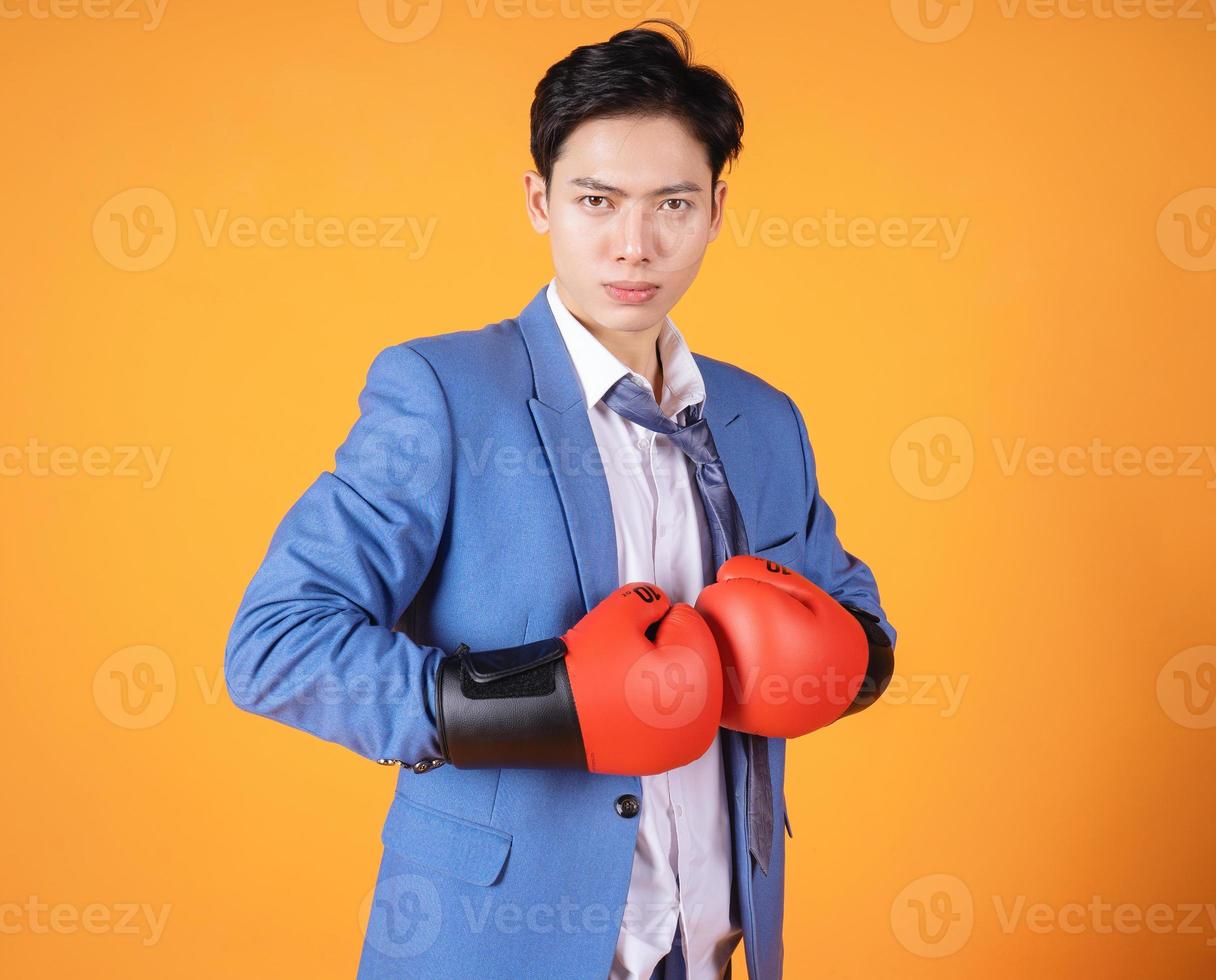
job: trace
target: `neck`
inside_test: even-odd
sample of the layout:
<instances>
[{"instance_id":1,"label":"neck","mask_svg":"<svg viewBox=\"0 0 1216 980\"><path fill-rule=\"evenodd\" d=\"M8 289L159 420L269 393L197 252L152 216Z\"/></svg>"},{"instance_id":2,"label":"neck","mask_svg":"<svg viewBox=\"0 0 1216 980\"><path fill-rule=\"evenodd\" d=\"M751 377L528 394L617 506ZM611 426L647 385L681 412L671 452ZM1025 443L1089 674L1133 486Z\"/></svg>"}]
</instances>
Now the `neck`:
<instances>
[{"instance_id":1,"label":"neck","mask_svg":"<svg viewBox=\"0 0 1216 980\"><path fill-rule=\"evenodd\" d=\"M608 350L630 369L649 381L658 403L662 402L663 371L658 353L657 342L664 321L660 321L652 326L638 331L624 331L607 329L598 325L582 314L572 305L559 281L558 294L574 318Z\"/></svg>"},{"instance_id":2,"label":"neck","mask_svg":"<svg viewBox=\"0 0 1216 980\"><path fill-rule=\"evenodd\" d=\"M592 325L584 324L587 330L607 349L630 369L649 381L657 400L661 403L663 372L657 349L657 339L661 324L645 330L625 333L601 328Z\"/></svg>"}]
</instances>

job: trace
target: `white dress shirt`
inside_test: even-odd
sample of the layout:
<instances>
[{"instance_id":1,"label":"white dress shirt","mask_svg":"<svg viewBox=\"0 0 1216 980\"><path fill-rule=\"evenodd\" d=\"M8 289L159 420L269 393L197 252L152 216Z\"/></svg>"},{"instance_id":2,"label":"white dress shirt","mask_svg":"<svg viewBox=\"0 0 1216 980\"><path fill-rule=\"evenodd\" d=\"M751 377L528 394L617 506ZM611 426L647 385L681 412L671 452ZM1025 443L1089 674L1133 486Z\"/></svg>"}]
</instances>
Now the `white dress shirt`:
<instances>
[{"instance_id":1,"label":"white dress shirt","mask_svg":"<svg viewBox=\"0 0 1216 980\"><path fill-rule=\"evenodd\" d=\"M642 804L629 891L609 980L648 980L659 960L671 949L678 925L690 980L720 980L742 933L730 916L732 869L726 788L719 732L708 750L696 761L657 775L642 776ZM650 381L633 372L606 348L569 312L559 297L554 278L546 295L585 395L590 423L605 471L615 526L619 582L646 581L659 585L674 602L693 602L715 573L704 507L695 483L695 464L670 440L616 414L600 401L610 386L626 373L653 395ZM670 318L666 318L656 343L664 377L660 411L674 422L685 407L705 400L703 380L691 352Z\"/></svg>"}]
</instances>

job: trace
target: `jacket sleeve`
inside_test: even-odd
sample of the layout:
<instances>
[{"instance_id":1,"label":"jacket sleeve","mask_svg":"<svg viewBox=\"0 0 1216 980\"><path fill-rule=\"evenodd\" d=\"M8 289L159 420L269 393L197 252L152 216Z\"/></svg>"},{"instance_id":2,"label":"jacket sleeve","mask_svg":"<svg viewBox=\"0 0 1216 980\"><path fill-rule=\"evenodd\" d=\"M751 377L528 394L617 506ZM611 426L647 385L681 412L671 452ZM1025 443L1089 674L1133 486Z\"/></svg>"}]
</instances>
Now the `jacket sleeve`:
<instances>
[{"instance_id":1,"label":"jacket sleeve","mask_svg":"<svg viewBox=\"0 0 1216 980\"><path fill-rule=\"evenodd\" d=\"M428 360L404 343L382 351L373 361L359 400L360 416L336 454L334 470L322 473L283 517L238 609L225 652L225 680L235 705L342 745L367 758L408 760L439 757L440 748L433 707L438 663L445 651L417 644L393 628L416 594L435 559L448 511L453 461L451 428L443 389Z\"/></svg>"},{"instance_id":2,"label":"jacket sleeve","mask_svg":"<svg viewBox=\"0 0 1216 980\"><path fill-rule=\"evenodd\" d=\"M844 549L837 535L835 515L819 491L814 453L802 415L795 404L786 396L796 421L803 451L807 518L805 560L807 577L843 605L853 606L874 617L894 649L897 633L884 614L874 575L868 565Z\"/></svg>"}]
</instances>

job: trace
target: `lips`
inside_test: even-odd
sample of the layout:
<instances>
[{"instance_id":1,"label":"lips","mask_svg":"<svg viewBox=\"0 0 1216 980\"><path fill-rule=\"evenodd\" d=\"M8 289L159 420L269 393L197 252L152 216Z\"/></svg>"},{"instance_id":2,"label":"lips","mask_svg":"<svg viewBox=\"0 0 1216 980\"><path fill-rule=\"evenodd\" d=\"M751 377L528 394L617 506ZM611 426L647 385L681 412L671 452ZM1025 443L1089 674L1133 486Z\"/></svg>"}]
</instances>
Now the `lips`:
<instances>
[{"instance_id":1,"label":"lips","mask_svg":"<svg viewBox=\"0 0 1216 980\"><path fill-rule=\"evenodd\" d=\"M619 302L631 304L637 304L647 302L655 296L659 288L656 284L643 281L618 281L605 284L605 289L611 298Z\"/></svg>"}]
</instances>

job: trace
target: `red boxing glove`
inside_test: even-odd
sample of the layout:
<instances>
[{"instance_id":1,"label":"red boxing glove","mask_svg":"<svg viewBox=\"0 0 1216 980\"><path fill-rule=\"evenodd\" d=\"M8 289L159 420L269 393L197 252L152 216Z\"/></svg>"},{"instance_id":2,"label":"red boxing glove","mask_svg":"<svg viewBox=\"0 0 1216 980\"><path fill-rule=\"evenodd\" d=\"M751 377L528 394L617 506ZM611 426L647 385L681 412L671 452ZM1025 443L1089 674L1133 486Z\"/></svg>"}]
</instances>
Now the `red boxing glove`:
<instances>
[{"instance_id":1,"label":"red boxing glove","mask_svg":"<svg viewBox=\"0 0 1216 980\"><path fill-rule=\"evenodd\" d=\"M724 673L722 727L770 737L795 738L833 723L851 707L866 676L870 656L867 635L856 618L826 592L796 572L756 556L736 556L721 565L715 583L703 588L695 604L716 638Z\"/></svg>"},{"instance_id":2,"label":"red boxing glove","mask_svg":"<svg viewBox=\"0 0 1216 980\"><path fill-rule=\"evenodd\" d=\"M569 649L566 662L590 772L652 775L699 759L709 747L719 727L722 698L722 669L713 635L700 615L688 603L673 604L655 584L635 583L616 590L562 637ZM646 630L658 620L653 642L647 638ZM638 593L656 597L649 603L638 602Z\"/></svg>"},{"instance_id":3,"label":"red boxing glove","mask_svg":"<svg viewBox=\"0 0 1216 980\"><path fill-rule=\"evenodd\" d=\"M689 604L674 603L656 585L634 581L613 591L563 635L508 649L471 652L464 646L439 664L437 719L445 759L462 768L513 767L582 769L590 772L633 775L655 774L693 762L709 748L720 724L723 675L714 637L700 615Z\"/></svg>"}]
</instances>

